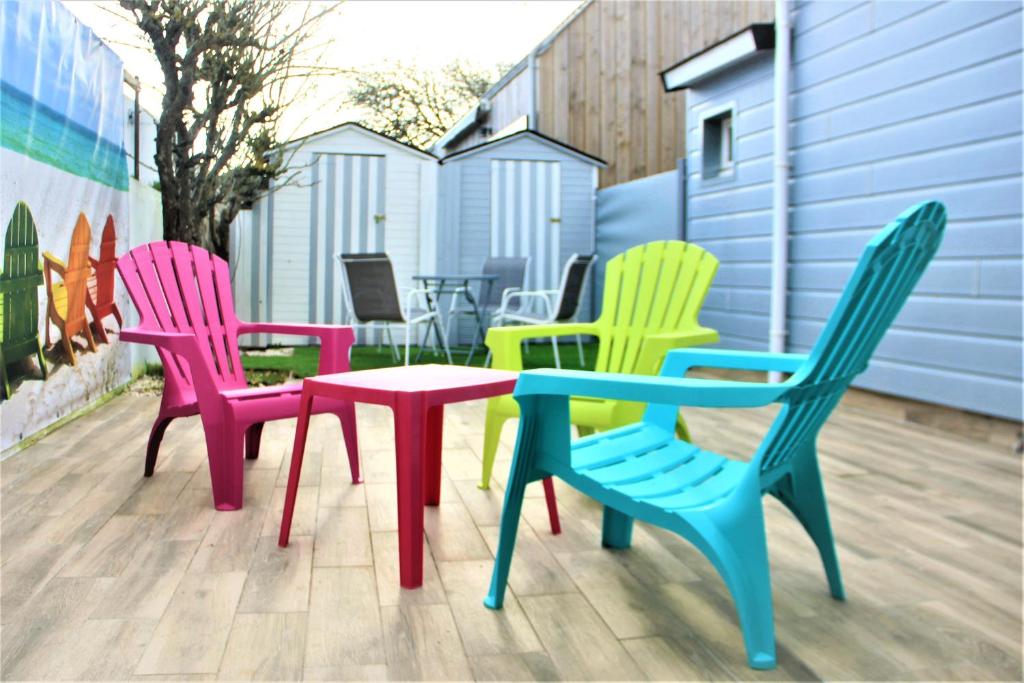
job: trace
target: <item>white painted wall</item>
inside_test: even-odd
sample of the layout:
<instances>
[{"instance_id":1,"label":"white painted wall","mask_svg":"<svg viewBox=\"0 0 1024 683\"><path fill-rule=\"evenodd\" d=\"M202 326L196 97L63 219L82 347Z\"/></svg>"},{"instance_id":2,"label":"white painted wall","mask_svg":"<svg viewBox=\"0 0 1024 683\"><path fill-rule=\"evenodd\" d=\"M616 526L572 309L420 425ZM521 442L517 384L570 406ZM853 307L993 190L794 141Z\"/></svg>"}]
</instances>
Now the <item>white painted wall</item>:
<instances>
[{"instance_id":1,"label":"white painted wall","mask_svg":"<svg viewBox=\"0 0 1024 683\"><path fill-rule=\"evenodd\" d=\"M435 247L437 164L433 158L351 125L311 137L301 142L287 162L294 174L288 184L259 199L254 206L251 217L236 220L232 227L232 266L235 300L251 319L278 322L308 322L310 318L310 244L312 212L312 161L317 155L330 154L381 155L385 157L385 250L392 259L399 287L414 287L412 276L425 270L435 261L430 255ZM269 303L269 310L251 310L254 279L252 250L255 246L260 249L258 280L259 296ZM269 339L243 339L243 344L307 344L306 338L275 336ZM320 272L335 264L335 254L319 254ZM340 298L342 292L338 288L333 295Z\"/></svg>"}]
</instances>

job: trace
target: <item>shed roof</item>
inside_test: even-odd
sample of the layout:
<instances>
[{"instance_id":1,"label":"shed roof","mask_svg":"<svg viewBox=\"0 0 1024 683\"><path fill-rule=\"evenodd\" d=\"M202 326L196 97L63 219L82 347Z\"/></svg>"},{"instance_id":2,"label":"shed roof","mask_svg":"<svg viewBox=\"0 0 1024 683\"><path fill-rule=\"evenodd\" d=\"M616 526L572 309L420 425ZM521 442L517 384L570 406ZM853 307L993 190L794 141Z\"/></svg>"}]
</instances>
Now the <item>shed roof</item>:
<instances>
[{"instance_id":1,"label":"shed roof","mask_svg":"<svg viewBox=\"0 0 1024 683\"><path fill-rule=\"evenodd\" d=\"M752 24L663 70L660 74L665 91L669 92L687 88L728 68L760 52L774 48L774 24L757 23Z\"/></svg>"},{"instance_id":2,"label":"shed roof","mask_svg":"<svg viewBox=\"0 0 1024 683\"><path fill-rule=\"evenodd\" d=\"M406 151L416 153L428 159L437 160L436 155L413 145L396 139L373 130L357 122L350 121L288 141L281 147L290 147L299 143L307 143L312 140L348 128L369 136L399 147Z\"/></svg>"},{"instance_id":3,"label":"shed roof","mask_svg":"<svg viewBox=\"0 0 1024 683\"><path fill-rule=\"evenodd\" d=\"M588 163L601 167L606 167L607 163L602 159L534 130L522 130L497 139L487 141L453 153L440 160L442 165L454 160L482 152L486 149L507 144L516 140L527 138L535 139L536 141L560 152L568 154Z\"/></svg>"}]
</instances>

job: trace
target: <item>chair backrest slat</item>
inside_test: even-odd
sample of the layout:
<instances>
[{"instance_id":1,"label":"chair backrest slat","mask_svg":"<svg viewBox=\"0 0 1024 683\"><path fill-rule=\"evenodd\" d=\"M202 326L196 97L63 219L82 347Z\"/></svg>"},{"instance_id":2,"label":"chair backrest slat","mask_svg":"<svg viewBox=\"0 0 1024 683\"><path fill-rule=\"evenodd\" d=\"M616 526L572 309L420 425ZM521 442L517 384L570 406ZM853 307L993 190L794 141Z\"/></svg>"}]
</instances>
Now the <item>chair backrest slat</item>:
<instances>
[{"instance_id":1,"label":"chair backrest slat","mask_svg":"<svg viewBox=\"0 0 1024 683\"><path fill-rule=\"evenodd\" d=\"M222 318L214 283L214 270L209 253L198 249L193 256L194 281L198 289L196 296L192 298L192 318L198 334L203 331L213 352L213 357L219 373L226 377L234 377L234 364L229 361L226 341L227 331ZM179 257L175 261L180 264L183 259Z\"/></svg>"},{"instance_id":2,"label":"chair backrest slat","mask_svg":"<svg viewBox=\"0 0 1024 683\"><path fill-rule=\"evenodd\" d=\"M776 419L758 454L763 472L785 464L801 447L812 442L854 377L866 369L869 360L919 280L940 245L946 222L946 209L941 203L932 201L919 204L909 209L882 230L869 242L826 325L814 346L807 362L796 374L797 383L782 399L785 404Z\"/></svg>"},{"instance_id":3,"label":"chair backrest slat","mask_svg":"<svg viewBox=\"0 0 1024 683\"><path fill-rule=\"evenodd\" d=\"M605 273L605 288L601 314L598 323L602 330L596 369L603 372L633 373L638 371L656 372L657 368L637 368L645 338L650 335L682 330L697 326L697 315L717 270L718 262L713 255L698 246L680 241L661 241L640 245L616 256L609 261Z\"/></svg>"},{"instance_id":4,"label":"chair backrest slat","mask_svg":"<svg viewBox=\"0 0 1024 683\"><path fill-rule=\"evenodd\" d=\"M65 334L69 337L83 330L87 324L85 310L87 281L91 273L89 258L89 250L91 242L91 229L85 214L79 213L73 232L64 274L62 278L62 285L67 291L67 308L65 324Z\"/></svg>"},{"instance_id":5,"label":"chair backrest slat","mask_svg":"<svg viewBox=\"0 0 1024 683\"><path fill-rule=\"evenodd\" d=\"M341 254L337 257L341 261L343 278L346 289L347 304L357 320L361 322L380 321L403 323L404 318L395 280L393 267L386 253L365 253L363 254Z\"/></svg>"},{"instance_id":6,"label":"chair backrest slat","mask_svg":"<svg viewBox=\"0 0 1024 683\"><path fill-rule=\"evenodd\" d=\"M178 242L154 242L132 250L117 260L117 268L140 315L142 328L196 335L199 348L213 370L219 389L242 388L246 383L237 342L238 323L230 288L229 270L225 261L198 247ZM159 353L164 364L165 380L188 387L195 384L186 361L160 349Z\"/></svg>"},{"instance_id":7,"label":"chair backrest slat","mask_svg":"<svg viewBox=\"0 0 1024 683\"><path fill-rule=\"evenodd\" d=\"M99 305L110 304L114 299L114 273L116 266L116 236L114 218L108 214L102 234L97 262L93 267L95 274L95 303Z\"/></svg>"}]
</instances>

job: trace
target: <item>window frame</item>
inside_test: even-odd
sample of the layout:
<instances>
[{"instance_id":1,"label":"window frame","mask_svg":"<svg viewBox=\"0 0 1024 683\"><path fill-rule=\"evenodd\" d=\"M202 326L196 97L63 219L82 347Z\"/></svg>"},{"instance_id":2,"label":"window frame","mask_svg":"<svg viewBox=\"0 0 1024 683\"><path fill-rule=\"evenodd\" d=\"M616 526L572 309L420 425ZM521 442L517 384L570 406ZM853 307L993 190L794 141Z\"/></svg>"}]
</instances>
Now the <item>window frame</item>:
<instances>
[{"instance_id":1,"label":"window frame","mask_svg":"<svg viewBox=\"0 0 1024 683\"><path fill-rule=\"evenodd\" d=\"M735 125L737 112L736 103L731 101L701 111L699 127L701 158L701 180L712 181L734 177L736 164ZM718 121L718 139L713 141L716 146L713 156L709 154L709 126L713 124ZM725 162L726 152L729 159Z\"/></svg>"}]
</instances>

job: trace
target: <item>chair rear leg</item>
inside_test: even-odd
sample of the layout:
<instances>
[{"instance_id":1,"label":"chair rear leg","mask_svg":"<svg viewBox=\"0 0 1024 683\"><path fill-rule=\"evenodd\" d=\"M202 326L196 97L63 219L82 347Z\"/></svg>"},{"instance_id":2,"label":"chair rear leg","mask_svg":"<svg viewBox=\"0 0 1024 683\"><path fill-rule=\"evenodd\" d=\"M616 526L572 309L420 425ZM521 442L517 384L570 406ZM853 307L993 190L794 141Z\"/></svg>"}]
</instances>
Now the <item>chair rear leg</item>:
<instances>
[{"instance_id":1,"label":"chair rear leg","mask_svg":"<svg viewBox=\"0 0 1024 683\"><path fill-rule=\"evenodd\" d=\"M42 347L36 339L36 353L41 373L44 380L48 378L48 370L43 353ZM2 362L2 356L0 356L0 362Z\"/></svg>"},{"instance_id":2,"label":"chair rear leg","mask_svg":"<svg viewBox=\"0 0 1024 683\"><path fill-rule=\"evenodd\" d=\"M508 417L492 407L492 402L489 401L486 415L484 440L482 478L479 488L484 489L489 489L493 467L503 425Z\"/></svg>"},{"instance_id":3,"label":"chair rear leg","mask_svg":"<svg viewBox=\"0 0 1024 683\"><path fill-rule=\"evenodd\" d=\"M561 369L559 350L557 341L557 337L551 337L551 341L555 363L557 369Z\"/></svg>"},{"instance_id":4,"label":"chair rear leg","mask_svg":"<svg viewBox=\"0 0 1024 683\"><path fill-rule=\"evenodd\" d=\"M100 342L98 343L109 344L109 340L102 319L98 316L94 314L93 317L92 326L95 332L95 337Z\"/></svg>"},{"instance_id":5,"label":"chair rear leg","mask_svg":"<svg viewBox=\"0 0 1024 683\"><path fill-rule=\"evenodd\" d=\"M340 410L336 413L340 421L353 483L362 483L360 468L355 407L353 403L346 402Z\"/></svg>"},{"instance_id":6,"label":"chair rear leg","mask_svg":"<svg viewBox=\"0 0 1024 683\"><path fill-rule=\"evenodd\" d=\"M250 425L245 432L245 457L249 460L256 460L259 456L259 450L264 423L261 422Z\"/></svg>"},{"instance_id":7,"label":"chair rear leg","mask_svg":"<svg viewBox=\"0 0 1024 683\"><path fill-rule=\"evenodd\" d=\"M794 458L793 473L788 481L781 482L771 493L788 507L808 533L816 545L824 567L832 597L838 600L845 600L845 592L833 536L821 477L815 452L811 450Z\"/></svg>"},{"instance_id":8,"label":"chair rear leg","mask_svg":"<svg viewBox=\"0 0 1024 683\"><path fill-rule=\"evenodd\" d=\"M447 336L441 326L438 317L435 321L434 326L436 335L440 341L449 365L453 363Z\"/></svg>"},{"instance_id":9,"label":"chair rear leg","mask_svg":"<svg viewBox=\"0 0 1024 683\"><path fill-rule=\"evenodd\" d=\"M400 355L392 333L390 323L385 323L384 328L387 339L392 353L392 357L396 362L400 360Z\"/></svg>"},{"instance_id":10,"label":"chair rear leg","mask_svg":"<svg viewBox=\"0 0 1024 683\"><path fill-rule=\"evenodd\" d=\"M615 509L605 506L603 510L602 545L607 548L622 549L630 548L633 529L633 518Z\"/></svg>"},{"instance_id":11,"label":"chair rear leg","mask_svg":"<svg viewBox=\"0 0 1024 683\"><path fill-rule=\"evenodd\" d=\"M120 312L118 307L115 302L112 306L112 312L118 325L119 330L123 328L123 320Z\"/></svg>"},{"instance_id":12,"label":"chair rear leg","mask_svg":"<svg viewBox=\"0 0 1024 683\"><path fill-rule=\"evenodd\" d=\"M582 368L585 366L585 362L581 335L576 335L576 342L579 358L580 367Z\"/></svg>"},{"instance_id":13,"label":"chair rear leg","mask_svg":"<svg viewBox=\"0 0 1024 683\"><path fill-rule=\"evenodd\" d=\"M92 326L87 322L84 327L83 330L85 338L86 338L89 350L93 352L97 351L97 345L92 333Z\"/></svg>"},{"instance_id":14,"label":"chair rear leg","mask_svg":"<svg viewBox=\"0 0 1024 683\"><path fill-rule=\"evenodd\" d=\"M174 418L161 416L157 418L152 427L148 443L144 471L144 477L151 477L154 473L160 445L165 432L167 428Z\"/></svg>"},{"instance_id":15,"label":"chair rear leg","mask_svg":"<svg viewBox=\"0 0 1024 683\"><path fill-rule=\"evenodd\" d=\"M72 366L77 366L77 358L73 346L69 337L62 331L61 340L65 351L70 360Z\"/></svg>"}]
</instances>

